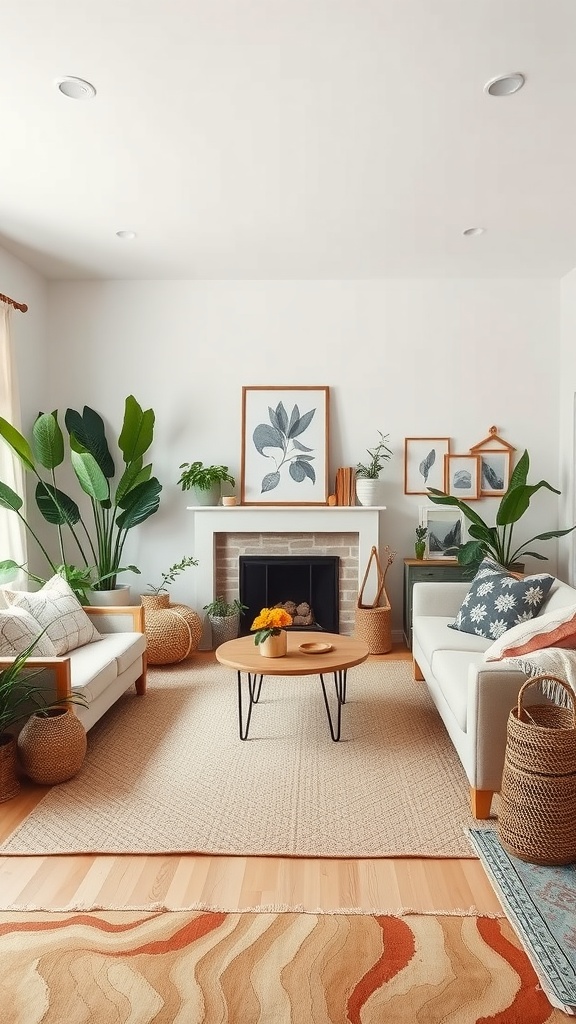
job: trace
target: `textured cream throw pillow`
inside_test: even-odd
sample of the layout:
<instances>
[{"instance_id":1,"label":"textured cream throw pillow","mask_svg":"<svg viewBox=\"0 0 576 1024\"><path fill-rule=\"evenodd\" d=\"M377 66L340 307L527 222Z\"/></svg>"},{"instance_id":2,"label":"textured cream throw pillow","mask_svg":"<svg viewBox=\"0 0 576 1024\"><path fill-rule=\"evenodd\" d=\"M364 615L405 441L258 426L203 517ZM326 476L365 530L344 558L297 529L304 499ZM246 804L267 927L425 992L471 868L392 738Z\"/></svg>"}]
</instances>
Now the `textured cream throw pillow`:
<instances>
[{"instance_id":1,"label":"textured cream throw pillow","mask_svg":"<svg viewBox=\"0 0 576 1024\"><path fill-rule=\"evenodd\" d=\"M87 616L69 585L61 576L55 574L38 592L24 592L6 591L5 596L12 607L21 608L30 613L39 625L39 631L45 628L46 632L54 647L57 655L61 655L102 637Z\"/></svg>"},{"instance_id":2,"label":"textured cream throw pillow","mask_svg":"<svg viewBox=\"0 0 576 1024\"><path fill-rule=\"evenodd\" d=\"M30 613L19 607L15 607L8 610L0 610L0 657L14 657L27 649L37 637L38 638L32 652L32 656L43 657L56 655L56 651L52 642L46 634L41 635L42 628Z\"/></svg>"}]
</instances>

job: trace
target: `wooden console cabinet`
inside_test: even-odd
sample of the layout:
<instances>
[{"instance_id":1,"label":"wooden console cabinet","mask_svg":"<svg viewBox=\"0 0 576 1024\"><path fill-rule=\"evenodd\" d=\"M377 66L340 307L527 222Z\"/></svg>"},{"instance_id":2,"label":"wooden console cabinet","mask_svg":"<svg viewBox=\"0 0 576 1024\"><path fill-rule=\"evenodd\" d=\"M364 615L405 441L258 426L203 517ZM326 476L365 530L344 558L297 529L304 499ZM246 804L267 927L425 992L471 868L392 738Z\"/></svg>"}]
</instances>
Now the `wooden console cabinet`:
<instances>
[{"instance_id":1,"label":"wooden console cabinet","mask_svg":"<svg viewBox=\"0 0 576 1024\"><path fill-rule=\"evenodd\" d=\"M412 558L404 558L403 612L403 626L404 638L408 649L412 650L412 589L415 582L440 581L456 581L471 580L472 576L469 567L460 566L456 559L431 559L419 560Z\"/></svg>"}]
</instances>

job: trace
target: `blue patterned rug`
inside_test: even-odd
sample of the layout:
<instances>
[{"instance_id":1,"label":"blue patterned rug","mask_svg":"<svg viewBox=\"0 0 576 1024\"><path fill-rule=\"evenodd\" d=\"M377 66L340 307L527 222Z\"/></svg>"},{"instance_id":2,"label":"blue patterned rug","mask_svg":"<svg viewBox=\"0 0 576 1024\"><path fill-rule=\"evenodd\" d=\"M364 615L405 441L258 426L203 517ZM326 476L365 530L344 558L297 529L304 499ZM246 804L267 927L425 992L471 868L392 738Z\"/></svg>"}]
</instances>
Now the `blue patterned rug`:
<instances>
[{"instance_id":1,"label":"blue patterned rug","mask_svg":"<svg viewBox=\"0 0 576 1024\"><path fill-rule=\"evenodd\" d=\"M526 863L507 853L500 843L496 829L469 829L468 834L508 918L522 942L550 1002L567 1013L576 1014L576 864L556 867L546 867Z\"/></svg>"}]
</instances>

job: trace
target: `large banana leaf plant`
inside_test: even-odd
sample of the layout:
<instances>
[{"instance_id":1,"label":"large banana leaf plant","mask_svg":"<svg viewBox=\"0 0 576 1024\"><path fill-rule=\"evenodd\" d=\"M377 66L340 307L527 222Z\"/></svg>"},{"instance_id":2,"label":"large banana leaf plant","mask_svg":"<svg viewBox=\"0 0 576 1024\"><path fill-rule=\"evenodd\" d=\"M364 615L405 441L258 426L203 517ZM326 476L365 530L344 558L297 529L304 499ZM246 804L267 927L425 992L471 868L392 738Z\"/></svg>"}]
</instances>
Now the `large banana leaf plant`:
<instances>
[{"instance_id":1,"label":"large banana leaf plant","mask_svg":"<svg viewBox=\"0 0 576 1024\"><path fill-rule=\"evenodd\" d=\"M514 548L513 529L529 507L532 496L542 488L557 494L562 493L543 479L535 484L527 484L529 465L529 453L525 451L511 474L509 485L498 506L494 526L489 526L469 504L438 489L428 488L430 500L436 504L460 508L469 523L468 532L472 539L459 547L457 555L459 563L475 569L487 554L505 568L511 567L523 556L527 556L546 561L548 557L529 548L534 541L545 541L564 536L576 529L576 525L562 530L549 531L535 536Z\"/></svg>"},{"instance_id":2,"label":"large banana leaf plant","mask_svg":"<svg viewBox=\"0 0 576 1024\"><path fill-rule=\"evenodd\" d=\"M104 422L98 413L86 405L81 413L69 408L64 416L69 444L65 443L57 412L40 414L33 425L31 443L13 426L0 417L0 435L9 445L26 470L36 476L35 500L41 514L57 531L59 562L50 554L23 514L23 499L7 485L0 481L0 506L16 513L39 546L53 573L59 572L66 577L78 593L89 586L97 590L114 589L119 573L130 571L140 573L135 565L122 566L122 554L128 531L146 520L158 510L162 486L152 474L152 464L144 465L144 455L152 444L155 418L152 409L144 411L132 395L125 399L123 426L117 442L124 464L119 480L115 480L115 466L106 437ZM57 486L55 471L68 456L81 489L89 497L91 509L91 530L86 523L77 502ZM7 579L10 572L20 568L11 560L0 563L0 578ZM47 480L42 474L42 469L50 475ZM80 568L74 564L80 558Z\"/></svg>"}]
</instances>

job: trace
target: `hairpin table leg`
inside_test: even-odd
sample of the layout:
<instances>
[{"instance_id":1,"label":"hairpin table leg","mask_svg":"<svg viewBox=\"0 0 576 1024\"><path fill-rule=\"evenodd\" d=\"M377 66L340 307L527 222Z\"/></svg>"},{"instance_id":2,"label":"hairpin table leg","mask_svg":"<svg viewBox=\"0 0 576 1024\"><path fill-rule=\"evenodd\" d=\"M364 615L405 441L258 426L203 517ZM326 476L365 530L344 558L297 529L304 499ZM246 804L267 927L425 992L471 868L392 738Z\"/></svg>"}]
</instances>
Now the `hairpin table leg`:
<instances>
[{"instance_id":1,"label":"hairpin table leg","mask_svg":"<svg viewBox=\"0 0 576 1024\"><path fill-rule=\"evenodd\" d=\"M263 674L246 673L248 685L248 707L245 718L245 721L243 725L242 694L242 674L239 670L237 674L238 698L239 734L241 740L247 740L252 710L253 705L259 702L263 679Z\"/></svg>"},{"instance_id":2,"label":"hairpin table leg","mask_svg":"<svg viewBox=\"0 0 576 1024\"><path fill-rule=\"evenodd\" d=\"M337 703L336 728L334 728L333 718L331 714L323 676L321 673L320 678L323 694L332 740L336 742L340 739L341 731L341 711L342 705L346 703L346 691L347 673L345 669L334 672L334 680Z\"/></svg>"}]
</instances>

